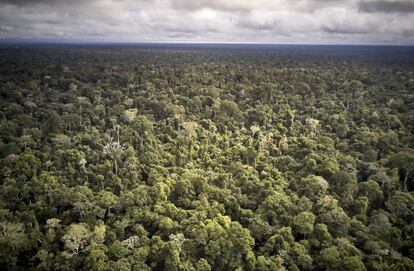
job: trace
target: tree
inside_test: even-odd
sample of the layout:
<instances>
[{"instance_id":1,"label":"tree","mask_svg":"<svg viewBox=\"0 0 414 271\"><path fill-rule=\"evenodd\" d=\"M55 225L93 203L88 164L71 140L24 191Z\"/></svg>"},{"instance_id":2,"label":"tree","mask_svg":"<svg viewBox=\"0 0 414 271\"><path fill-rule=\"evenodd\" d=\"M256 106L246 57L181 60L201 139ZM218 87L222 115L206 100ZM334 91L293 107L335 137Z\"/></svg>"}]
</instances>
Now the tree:
<instances>
[{"instance_id":1,"label":"tree","mask_svg":"<svg viewBox=\"0 0 414 271\"><path fill-rule=\"evenodd\" d=\"M104 147L103 153L111 157L113 161L114 165L115 175L118 175L118 162L119 162L124 151L124 146L120 144L119 139L116 141L115 142L111 136L109 139L109 140Z\"/></svg>"},{"instance_id":2,"label":"tree","mask_svg":"<svg viewBox=\"0 0 414 271\"><path fill-rule=\"evenodd\" d=\"M28 242L28 236L26 235L24 225L20 222L14 222L5 220L0 222L0 262L7 270L8 268L12 269L16 268L16 263L17 261L16 256Z\"/></svg>"},{"instance_id":3,"label":"tree","mask_svg":"<svg viewBox=\"0 0 414 271\"><path fill-rule=\"evenodd\" d=\"M316 205L318 211L318 215L317 221L327 225L330 232L335 236L345 236L348 234L349 224L350 219L340 206L338 206L338 201L331 196L327 195L320 199L319 199Z\"/></svg>"},{"instance_id":4,"label":"tree","mask_svg":"<svg viewBox=\"0 0 414 271\"><path fill-rule=\"evenodd\" d=\"M66 251L70 257L75 254L77 254L82 253L88 250L91 236L91 233L86 224L72 224L67 228L66 232L62 238L62 240L65 246Z\"/></svg>"},{"instance_id":5,"label":"tree","mask_svg":"<svg viewBox=\"0 0 414 271\"><path fill-rule=\"evenodd\" d=\"M280 192L275 192L274 194L267 197L260 206L260 210L264 215L269 223L272 225L274 225L287 220L287 217L293 206L291 199L287 195Z\"/></svg>"},{"instance_id":6,"label":"tree","mask_svg":"<svg viewBox=\"0 0 414 271\"><path fill-rule=\"evenodd\" d=\"M330 246L330 247L322 249L320 252L318 259L318 265L322 268L326 269L327 270L335 270L340 267L339 266L340 256L339 252L335 246Z\"/></svg>"},{"instance_id":7,"label":"tree","mask_svg":"<svg viewBox=\"0 0 414 271\"><path fill-rule=\"evenodd\" d=\"M383 202L384 196L382 191L378 183L372 180L369 180L365 182L361 182L359 185L359 189L358 190L360 195L367 197L369 201L373 208L378 208Z\"/></svg>"},{"instance_id":8,"label":"tree","mask_svg":"<svg viewBox=\"0 0 414 271\"><path fill-rule=\"evenodd\" d=\"M19 138L19 142L25 151L26 151L26 149L34 144L36 142L32 139L34 138L30 135L24 135Z\"/></svg>"},{"instance_id":9,"label":"tree","mask_svg":"<svg viewBox=\"0 0 414 271\"><path fill-rule=\"evenodd\" d=\"M44 126L44 129L46 133L54 133L59 132L63 124L62 119L56 111L51 111L52 112L49 112L50 116Z\"/></svg>"},{"instance_id":10,"label":"tree","mask_svg":"<svg viewBox=\"0 0 414 271\"><path fill-rule=\"evenodd\" d=\"M318 173L325 178L329 179L337 173L339 172L339 166L336 160L332 159L325 159L319 166L318 164L317 171Z\"/></svg>"},{"instance_id":11,"label":"tree","mask_svg":"<svg viewBox=\"0 0 414 271\"><path fill-rule=\"evenodd\" d=\"M388 209L394 214L398 217L405 220L409 223L414 219L414 197L410 193L397 191L390 198L385 204Z\"/></svg>"},{"instance_id":12,"label":"tree","mask_svg":"<svg viewBox=\"0 0 414 271\"><path fill-rule=\"evenodd\" d=\"M340 266L342 267L342 270L351 271L366 271L367 269L362 261L359 257L351 256L353 257L345 257L341 263L340 262Z\"/></svg>"},{"instance_id":13,"label":"tree","mask_svg":"<svg viewBox=\"0 0 414 271\"><path fill-rule=\"evenodd\" d=\"M239 116L239 109L238 105L234 102L229 100L225 100L220 103L220 113L223 117L228 118L234 118L238 116Z\"/></svg>"},{"instance_id":14,"label":"tree","mask_svg":"<svg viewBox=\"0 0 414 271\"><path fill-rule=\"evenodd\" d=\"M342 171L340 171L335 174L332 176L333 189L337 194L339 196L345 200L350 201L353 197L357 191L358 189L357 179L355 175Z\"/></svg>"},{"instance_id":15,"label":"tree","mask_svg":"<svg viewBox=\"0 0 414 271\"><path fill-rule=\"evenodd\" d=\"M248 230L243 228L238 222L232 222L227 216L218 216L213 220L204 225L193 228L192 235L197 236L196 242L201 245L203 243L203 253L208 261L212 268L221 270L234 269L240 266L244 266L248 270L253 270L255 265L255 259L254 254L251 253L252 246L254 245L254 240L250 235Z\"/></svg>"},{"instance_id":16,"label":"tree","mask_svg":"<svg viewBox=\"0 0 414 271\"><path fill-rule=\"evenodd\" d=\"M406 191L408 190L408 186L412 187L413 186L410 182L414 179L414 152L410 150L411 151L403 151L398 153L394 155L390 158L390 165L394 167L398 167L399 169L400 180L402 185L403 190Z\"/></svg>"},{"instance_id":17,"label":"tree","mask_svg":"<svg viewBox=\"0 0 414 271\"><path fill-rule=\"evenodd\" d=\"M314 201L321 197L327 192L329 185L325 178L321 176L315 176L314 175L301 179L297 189L299 194L303 195Z\"/></svg>"},{"instance_id":18,"label":"tree","mask_svg":"<svg viewBox=\"0 0 414 271\"><path fill-rule=\"evenodd\" d=\"M321 223L317 223L314 227L312 235L314 236L313 240L317 241L316 245L319 247L325 248L329 246L330 245L332 241L332 237L328 230L327 226L326 225Z\"/></svg>"},{"instance_id":19,"label":"tree","mask_svg":"<svg viewBox=\"0 0 414 271\"><path fill-rule=\"evenodd\" d=\"M312 234L314 226L315 218L316 218L314 214L310 212L304 212L300 213L294 217L293 221L294 227L298 233L303 234L305 238L305 240L307 235Z\"/></svg>"},{"instance_id":20,"label":"tree","mask_svg":"<svg viewBox=\"0 0 414 271\"><path fill-rule=\"evenodd\" d=\"M28 178L34 177L37 173L41 165L41 163L39 159L34 156L31 152L25 152L20 155L19 156L17 162L16 160L15 170L17 174L21 176L22 175Z\"/></svg>"}]
</instances>

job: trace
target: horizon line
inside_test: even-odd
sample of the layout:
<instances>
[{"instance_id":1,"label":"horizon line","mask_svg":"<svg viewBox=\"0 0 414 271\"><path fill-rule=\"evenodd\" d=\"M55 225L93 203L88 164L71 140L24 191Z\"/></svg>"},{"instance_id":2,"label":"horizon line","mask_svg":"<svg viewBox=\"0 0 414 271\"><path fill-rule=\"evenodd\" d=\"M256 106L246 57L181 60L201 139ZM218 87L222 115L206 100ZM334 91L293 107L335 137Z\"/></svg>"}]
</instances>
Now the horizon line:
<instances>
[{"instance_id":1,"label":"horizon line","mask_svg":"<svg viewBox=\"0 0 414 271\"><path fill-rule=\"evenodd\" d=\"M22 44L55 45L103 45L107 44L130 45L143 45L147 44L149 45L153 44L178 45L279 45L302 46L385 46L408 47L414 47L414 44L383 43L328 43L330 42L322 43L298 43L293 42L289 43L279 42L253 42L246 41L241 42L233 41L117 41L109 40L105 41L101 40L81 40L73 39L75 40L63 39L37 39L15 38L17 39L9 38L0 39L0 45L5 44L15 44L17 45Z\"/></svg>"}]
</instances>

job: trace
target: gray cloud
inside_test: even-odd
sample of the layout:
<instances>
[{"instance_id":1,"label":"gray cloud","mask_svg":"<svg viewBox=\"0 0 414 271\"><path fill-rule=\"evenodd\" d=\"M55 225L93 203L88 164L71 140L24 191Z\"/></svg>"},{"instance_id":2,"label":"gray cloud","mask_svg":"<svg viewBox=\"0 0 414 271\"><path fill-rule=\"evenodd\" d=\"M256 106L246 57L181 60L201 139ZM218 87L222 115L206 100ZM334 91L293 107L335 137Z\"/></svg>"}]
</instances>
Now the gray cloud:
<instances>
[{"instance_id":1,"label":"gray cloud","mask_svg":"<svg viewBox=\"0 0 414 271\"><path fill-rule=\"evenodd\" d=\"M358 4L358 9L363 12L372 13L378 12L389 13L413 13L414 11L414 2L412 1L372 1L368 2L362 2Z\"/></svg>"},{"instance_id":2,"label":"gray cloud","mask_svg":"<svg viewBox=\"0 0 414 271\"><path fill-rule=\"evenodd\" d=\"M402 34L407 37L413 37L414 35L414 28L410 29L408 29L403 31Z\"/></svg>"},{"instance_id":3,"label":"gray cloud","mask_svg":"<svg viewBox=\"0 0 414 271\"><path fill-rule=\"evenodd\" d=\"M183 10L196 10L205 8L209 8L218 10L233 11L247 11L257 7L260 3L258 1L242 0L235 1L221 0L200 0L196 1L180 0L174 0L176 1L171 1L171 5L176 9Z\"/></svg>"},{"instance_id":4,"label":"gray cloud","mask_svg":"<svg viewBox=\"0 0 414 271\"><path fill-rule=\"evenodd\" d=\"M414 14L406 11L410 9L405 6L403 13L401 4L410 2L389 2L384 6L377 1L351 0L254 0L112 0L0 0L0 39L24 38L105 41L151 41L174 42L178 41L199 42L262 42L285 43L346 43L353 44L360 43L381 44L385 43L414 44L413 26L414 22ZM391 9L388 3L394 3ZM377 22L388 22L381 25Z\"/></svg>"},{"instance_id":5,"label":"gray cloud","mask_svg":"<svg viewBox=\"0 0 414 271\"><path fill-rule=\"evenodd\" d=\"M361 29L363 30L349 28L336 26L322 26L320 30L329 34L367 34L371 32L367 29Z\"/></svg>"},{"instance_id":6,"label":"gray cloud","mask_svg":"<svg viewBox=\"0 0 414 271\"><path fill-rule=\"evenodd\" d=\"M100 0L69 0L71 1L65 0L0 0L0 3L6 4L10 4L18 6L31 5L45 4L50 5L58 4L63 3L69 3L78 4L94 2L98 1Z\"/></svg>"}]
</instances>

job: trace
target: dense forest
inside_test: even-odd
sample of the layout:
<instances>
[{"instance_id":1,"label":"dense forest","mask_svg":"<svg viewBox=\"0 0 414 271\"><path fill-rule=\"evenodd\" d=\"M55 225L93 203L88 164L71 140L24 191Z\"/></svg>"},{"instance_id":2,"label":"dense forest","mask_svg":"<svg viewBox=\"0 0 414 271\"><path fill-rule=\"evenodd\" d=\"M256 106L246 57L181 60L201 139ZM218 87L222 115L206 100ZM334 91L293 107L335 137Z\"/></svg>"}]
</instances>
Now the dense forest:
<instances>
[{"instance_id":1,"label":"dense forest","mask_svg":"<svg viewBox=\"0 0 414 271\"><path fill-rule=\"evenodd\" d=\"M32 46L2 46L0 54L0 265L3 270L127 270L205 271L210 270L380 270L414 270L414 53L413 48L331 47L256 47L162 46Z\"/></svg>"}]
</instances>

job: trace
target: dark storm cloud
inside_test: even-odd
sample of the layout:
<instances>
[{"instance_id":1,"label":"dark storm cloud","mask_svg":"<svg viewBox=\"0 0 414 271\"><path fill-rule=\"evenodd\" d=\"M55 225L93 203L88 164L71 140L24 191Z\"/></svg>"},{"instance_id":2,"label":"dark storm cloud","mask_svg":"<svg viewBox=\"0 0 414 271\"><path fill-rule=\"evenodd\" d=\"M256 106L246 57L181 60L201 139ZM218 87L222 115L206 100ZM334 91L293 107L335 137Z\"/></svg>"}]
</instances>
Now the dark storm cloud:
<instances>
[{"instance_id":1,"label":"dark storm cloud","mask_svg":"<svg viewBox=\"0 0 414 271\"><path fill-rule=\"evenodd\" d=\"M412 1L373 1L369 2L362 2L358 4L358 9L363 12L372 13L378 12L387 13L413 13L414 11L414 2Z\"/></svg>"},{"instance_id":2,"label":"dark storm cloud","mask_svg":"<svg viewBox=\"0 0 414 271\"><path fill-rule=\"evenodd\" d=\"M404 1L327 0L155 0L0 0L0 39L21 38L36 38L117 41L158 41L263 42L286 43L391 43L414 44L413 30L414 20L414 2ZM382 21L387 24L378 24Z\"/></svg>"}]
</instances>

